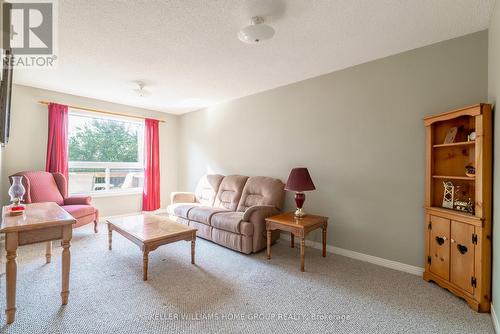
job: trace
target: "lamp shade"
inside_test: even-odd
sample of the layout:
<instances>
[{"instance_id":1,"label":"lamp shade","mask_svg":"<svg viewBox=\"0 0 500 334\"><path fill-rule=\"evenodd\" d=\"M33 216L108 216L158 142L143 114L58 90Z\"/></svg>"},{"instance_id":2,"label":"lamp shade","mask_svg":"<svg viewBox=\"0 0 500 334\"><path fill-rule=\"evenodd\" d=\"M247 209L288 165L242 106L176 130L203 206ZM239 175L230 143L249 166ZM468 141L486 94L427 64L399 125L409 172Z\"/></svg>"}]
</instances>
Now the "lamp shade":
<instances>
[{"instance_id":1,"label":"lamp shade","mask_svg":"<svg viewBox=\"0 0 500 334\"><path fill-rule=\"evenodd\" d=\"M290 191L299 191L297 192L316 190L307 168L293 168L290 173L288 180L285 187L285 190Z\"/></svg>"}]
</instances>

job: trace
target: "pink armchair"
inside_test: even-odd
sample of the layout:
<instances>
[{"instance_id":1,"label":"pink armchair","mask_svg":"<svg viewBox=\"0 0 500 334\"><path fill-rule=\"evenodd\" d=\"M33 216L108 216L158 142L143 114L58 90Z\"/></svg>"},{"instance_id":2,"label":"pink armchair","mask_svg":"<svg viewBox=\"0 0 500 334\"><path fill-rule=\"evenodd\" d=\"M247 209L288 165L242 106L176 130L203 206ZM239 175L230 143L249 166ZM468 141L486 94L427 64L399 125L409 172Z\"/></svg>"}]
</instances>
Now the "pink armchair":
<instances>
[{"instance_id":1,"label":"pink armchair","mask_svg":"<svg viewBox=\"0 0 500 334\"><path fill-rule=\"evenodd\" d=\"M98 233L98 227L99 213L97 209L91 205L91 196L76 196L68 197L67 192L67 181L63 174L59 173L52 173L41 171L23 171L10 176L9 179L12 184L12 176L24 176L22 182L26 190L24 197L24 203L51 202L55 202L75 218L77 222L73 227L79 227L94 222L94 232Z\"/></svg>"}]
</instances>

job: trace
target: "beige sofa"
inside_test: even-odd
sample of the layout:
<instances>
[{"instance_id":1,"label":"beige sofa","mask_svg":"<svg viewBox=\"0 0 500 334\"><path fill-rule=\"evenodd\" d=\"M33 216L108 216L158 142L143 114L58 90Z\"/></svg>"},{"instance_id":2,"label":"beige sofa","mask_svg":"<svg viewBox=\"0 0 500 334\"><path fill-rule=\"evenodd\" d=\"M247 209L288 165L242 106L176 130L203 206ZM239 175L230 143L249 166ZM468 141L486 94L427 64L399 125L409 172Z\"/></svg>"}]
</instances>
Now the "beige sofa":
<instances>
[{"instance_id":1,"label":"beige sofa","mask_svg":"<svg viewBox=\"0 0 500 334\"><path fill-rule=\"evenodd\" d=\"M214 242L221 245L246 254L258 252L266 247L267 242L266 237L265 218L280 213L284 195L284 184L278 179L260 176L252 177L237 175L206 175L200 179L194 193L184 192L176 192L171 194L171 205L168 206L167 211L170 217L178 222L192 226L198 229L197 236ZM275 231L272 237L273 243L279 236L279 231Z\"/></svg>"}]
</instances>

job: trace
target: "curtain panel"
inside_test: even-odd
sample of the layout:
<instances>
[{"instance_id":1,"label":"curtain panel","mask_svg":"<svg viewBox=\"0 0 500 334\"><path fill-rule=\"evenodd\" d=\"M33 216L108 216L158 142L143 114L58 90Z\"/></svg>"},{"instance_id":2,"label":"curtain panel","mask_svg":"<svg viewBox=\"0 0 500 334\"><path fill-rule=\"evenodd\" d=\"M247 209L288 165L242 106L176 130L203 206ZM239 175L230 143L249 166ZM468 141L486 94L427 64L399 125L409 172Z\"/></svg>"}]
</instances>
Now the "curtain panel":
<instances>
[{"instance_id":1,"label":"curtain panel","mask_svg":"<svg viewBox=\"0 0 500 334\"><path fill-rule=\"evenodd\" d=\"M150 119L145 119L144 148L144 177L143 200L143 211L153 211L160 208L160 177L159 144L159 124L158 120Z\"/></svg>"},{"instance_id":2,"label":"curtain panel","mask_svg":"<svg viewBox=\"0 0 500 334\"><path fill-rule=\"evenodd\" d=\"M53 173L57 172L63 174L68 180L68 106L54 103L50 103L48 106L48 138L47 145L46 166L45 171Z\"/></svg>"}]
</instances>

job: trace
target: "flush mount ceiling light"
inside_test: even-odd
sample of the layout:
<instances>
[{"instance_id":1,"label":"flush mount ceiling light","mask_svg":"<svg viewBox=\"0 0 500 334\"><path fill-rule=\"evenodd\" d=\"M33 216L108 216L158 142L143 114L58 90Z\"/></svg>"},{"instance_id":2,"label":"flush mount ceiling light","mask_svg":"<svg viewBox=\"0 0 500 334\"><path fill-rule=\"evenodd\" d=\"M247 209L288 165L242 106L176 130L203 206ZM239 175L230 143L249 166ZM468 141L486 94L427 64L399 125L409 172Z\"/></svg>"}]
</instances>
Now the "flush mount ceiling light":
<instances>
[{"instance_id":1,"label":"flush mount ceiling light","mask_svg":"<svg viewBox=\"0 0 500 334\"><path fill-rule=\"evenodd\" d=\"M145 83L141 81L137 81L138 88L133 90L139 97L144 97L149 95L150 94L147 90L143 89L145 88Z\"/></svg>"},{"instance_id":2,"label":"flush mount ceiling light","mask_svg":"<svg viewBox=\"0 0 500 334\"><path fill-rule=\"evenodd\" d=\"M270 26L266 25L263 18L259 16L256 16L251 19L251 24L245 27L238 32L238 37L242 42L252 44L256 44L261 42L265 40L271 39L274 35L274 29Z\"/></svg>"}]
</instances>

